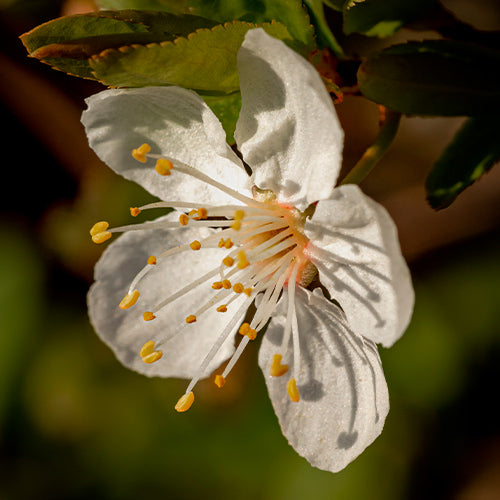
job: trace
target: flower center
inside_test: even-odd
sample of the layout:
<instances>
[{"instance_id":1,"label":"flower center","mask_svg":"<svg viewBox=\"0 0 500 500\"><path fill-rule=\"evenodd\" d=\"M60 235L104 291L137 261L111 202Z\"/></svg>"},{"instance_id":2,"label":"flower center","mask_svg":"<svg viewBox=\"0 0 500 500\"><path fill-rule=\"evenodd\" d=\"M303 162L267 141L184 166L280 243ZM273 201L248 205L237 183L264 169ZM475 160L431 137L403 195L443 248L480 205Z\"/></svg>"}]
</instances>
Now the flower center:
<instances>
[{"instance_id":1,"label":"flower center","mask_svg":"<svg viewBox=\"0 0 500 500\"><path fill-rule=\"evenodd\" d=\"M141 229L155 230L169 228L211 228L209 236L167 249L157 256L150 256L145 266L137 274L130 284L128 291L118 306L122 309L129 309L139 300L142 280L149 273L154 271L158 262L174 254L217 248L221 251L220 261L197 279L176 291L143 313L144 321L152 321L173 303L199 286L211 287L210 299L186 316L184 325L165 335L145 343L139 353L145 363L154 363L161 359L163 351L159 348L192 324L202 320L205 313L214 308L219 313L228 313L234 303L238 305L219 337L205 357L183 396L176 405L176 411L187 411L194 399L192 390L230 334L236 330L243 336L235 352L222 373L215 376L215 383L221 387L249 341L254 339L267 323L286 288L288 304L287 316L281 354L275 354L270 370L272 376L282 376L289 368L280 362L293 330L294 358L294 377L288 382L288 393L293 401L300 400L295 380L298 375L298 335L294 301L295 285L307 286L317 273L316 269L306 256L307 238L304 233L305 215L294 208L279 204L274 193L254 187L252 199L236 192L181 162L150 154L150 146L144 145L132 152L137 161L145 162L151 158L157 160L155 168L160 176L168 176L177 172L194 177L232 196L239 204L219 206L200 206L194 203L171 201L158 202L130 209L133 217L144 210L165 207L172 208L178 212L167 221L158 221L112 228L104 221L94 225L90 232L94 242L101 243L110 238L112 233ZM254 302L256 312L247 322L243 322L247 309Z\"/></svg>"}]
</instances>

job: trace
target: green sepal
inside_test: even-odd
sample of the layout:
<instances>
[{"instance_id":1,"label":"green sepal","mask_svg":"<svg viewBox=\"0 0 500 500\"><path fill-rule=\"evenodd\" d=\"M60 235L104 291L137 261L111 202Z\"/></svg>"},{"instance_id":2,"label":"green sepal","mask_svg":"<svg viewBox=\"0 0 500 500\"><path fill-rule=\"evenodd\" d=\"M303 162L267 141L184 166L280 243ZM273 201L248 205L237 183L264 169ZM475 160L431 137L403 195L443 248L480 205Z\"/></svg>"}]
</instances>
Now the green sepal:
<instances>
[{"instance_id":1,"label":"green sepal","mask_svg":"<svg viewBox=\"0 0 500 500\"><path fill-rule=\"evenodd\" d=\"M434 209L443 209L450 205L462 191L472 184L500 160L500 129L497 116L486 117L476 117L468 119L442 154L427 177L426 184L427 200Z\"/></svg>"},{"instance_id":2,"label":"green sepal","mask_svg":"<svg viewBox=\"0 0 500 500\"><path fill-rule=\"evenodd\" d=\"M445 40L432 40L421 42L412 42L393 46L368 56L360 66L357 76L360 91L368 99L402 113L435 116L473 116L500 112L500 89L497 82L497 69L500 64L500 52L477 45Z\"/></svg>"}]
</instances>

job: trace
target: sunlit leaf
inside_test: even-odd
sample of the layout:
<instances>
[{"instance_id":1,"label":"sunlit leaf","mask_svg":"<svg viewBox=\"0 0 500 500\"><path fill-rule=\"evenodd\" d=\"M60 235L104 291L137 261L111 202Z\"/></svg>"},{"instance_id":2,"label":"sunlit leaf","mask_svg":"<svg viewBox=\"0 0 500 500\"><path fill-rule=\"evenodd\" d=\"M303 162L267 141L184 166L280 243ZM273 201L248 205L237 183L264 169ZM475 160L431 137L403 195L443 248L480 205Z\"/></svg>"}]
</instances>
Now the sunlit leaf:
<instances>
[{"instance_id":1,"label":"sunlit leaf","mask_svg":"<svg viewBox=\"0 0 500 500\"><path fill-rule=\"evenodd\" d=\"M473 183L494 165L500 158L500 129L498 117L470 118L456 135L434 166L426 181L427 198L431 206L436 209L441 209L450 205L462 191Z\"/></svg>"},{"instance_id":2,"label":"sunlit leaf","mask_svg":"<svg viewBox=\"0 0 500 500\"><path fill-rule=\"evenodd\" d=\"M398 29L407 23L420 17L436 5L436 0L348 0L344 6L344 30L346 34L355 33L359 33L369 36L385 37L390 36L395 33Z\"/></svg>"},{"instance_id":3,"label":"sunlit leaf","mask_svg":"<svg viewBox=\"0 0 500 500\"><path fill-rule=\"evenodd\" d=\"M314 48L314 32L307 13L300 0L164 0L149 0L145 2L147 7L143 6L142 0L98 0L98 5L105 8L124 9L130 8L162 10L172 12L182 12L200 16L223 23L237 20L260 24L267 22L277 21L285 25L293 38L309 49Z\"/></svg>"},{"instance_id":4,"label":"sunlit leaf","mask_svg":"<svg viewBox=\"0 0 500 500\"><path fill-rule=\"evenodd\" d=\"M239 90L237 67L237 54L247 31L256 26L246 22L235 22L217 26L212 29L201 29L186 38L179 38L173 42L166 42L142 46L138 45L123 48L119 50L111 49L91 58L90 64L97 79L106 85L121 87L136 87L154 85L176 85L207 93L231 93ZM278 23L261 25L269 34L294 45L286 27Z\"/></svg>"},{"instance_id":5,"label":"sunlit leaf","mask_svg":"<svg viewBox=\"0 0 500 500\"><path fill-rule=\"evenodd\" d=\"M41 25L20 37L31 56L40 59L65 72L87 78L93 78L87 58L106 49L136 44L143 44L173 40L181 36L186 36L199 28L210 28L216 25L216 22L196 16L163 12L152 12L128 10L124 11L102 11L59 18Z\"/></svg>"},{"instance_id":6,"label":"sunlit leaf","mask_svg":"<svg viewBox=\"0 0 500 500\"><path fill-rule=\"evenodd\" d=\"M373 101L402 113L441 116L470 116L500 112L500 89L498 85L497 69L500 63L500 52L472 44L443 40L432 40L423 42L412 42L393 46L369 56L361 65L358 71L358 79L359 87L364 96Z\"/></svg>"}]
</instances>

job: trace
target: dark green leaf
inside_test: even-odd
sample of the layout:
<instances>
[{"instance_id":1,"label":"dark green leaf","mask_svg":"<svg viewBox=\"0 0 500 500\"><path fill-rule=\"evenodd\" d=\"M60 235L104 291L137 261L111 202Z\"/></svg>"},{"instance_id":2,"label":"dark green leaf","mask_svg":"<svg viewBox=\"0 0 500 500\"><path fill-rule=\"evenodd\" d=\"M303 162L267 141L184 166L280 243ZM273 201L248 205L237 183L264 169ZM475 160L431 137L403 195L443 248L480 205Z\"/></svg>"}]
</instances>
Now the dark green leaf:
<instances>
[{"instance_id":1,"label":"dark green leaf","mask_svg":"<svg viewBox=\"0 0 500 500\"><path fill-rule=\"evenodd\" d=\"M390 36L405 24L414 20L420 17L436 5L436 0L348 0L344 6L344 30L346 34L355 33L359 33L369 36L385 37Z\"/></svg>"},{"instance_id":2,"label":"dark green leaf","mask_svg":"<svg viewBox=\"0 0 500 500\"><path fill-rule=\"evenodd\" d=\"M179 38L174 41L144 45L138 45L107 50L91 58L90 63L96 78L106 85L120 87L135 87L155 85L177 85L204 93L221 94L239 91L239 85L237 69L237 53L248 30L257 27L249 23L235 21L224 25L218 25L211 29L200 29L186 38ZM278 23L261 25L269 34L290 44L294 44L285 26Z\"/></svg>"},{"instance_id":3,"label":"dark green leaf","mask_svg":"<svg viewBox=\"0 0 500 500\"><path fill-rule=\"evenodd\" d=\"M497 69L500 64L500 52L471 44L442 40L422 41L393 46L369 56L361 65L358 71L358 81L359 87L364 96L373 101L402 113L441 116L471 116L500 112L500 88L498 84Z\"/></svg>"},{"instance_id":4,"label":"dark green leaf","mask_svg":"<svg viewBox=\"0 0 500 500\"><path fill-rule=\"evenodd\" d=\"M144 8L174 12L182 12L196 15L223 23L238 20L259 24L267 22L277 21L285 25L292 37L309 50L315 47L314 32L307 13L300 0L147 0L147 7L142 7L142 0L99 0L100 7L121 9L134 8L139 9Z\"/></svg>"},{"instance_id":5,"label":"dark green leaf","mask_svg":"<svg viewBox=\"0 0 500 500\"><path fill-rule=\"evenodd\" d=\"M226 133L227 142L231 145L235 143L234 137L234 133L241 106L241 97L240 93L235 93L227 96L203 96L203 98L208 105L219 119L221 122Z\"/></svg>"},{"instance_id":6,"label":"dark green leaf","mask_svg":"<svg viewBox=\"0 0 500 500\"><path fill-rule=\"evenodd\" d=\"M462 191L473 183L496 163L500 160L500 129L499 122L497 117L470 118L456 135L434 166L426 181L427 198L431 206L436 209L441 209L450 205Z\"/></svg>"},{"instance_id":7,"label":"dark green leaf","mask_svg":"<svg viewBox=\"0 0 500 500\"><path fill-rule=\"evenodd\" d=\"M191 15L159 12L125 10L127 11L103 11L64 17L50 21L21 36L21 38L30 55L44 61L65 72L87 78L93 78L87 58L106 49L135 44L143 44L173 40L181 36L186 36L199 28L210 28L216 25L214 21Z\"/></svg>"},{"instance_id":8,"label":"dark green leaf","mask_svg":"<svg viewBox=\"0 0 500 500\"><path fill-rule=\"evenodd\" d=\"M323 0L323 3L332 9L336 10L341 12L345 3L346 0Z\"/></svg>"},{"instance_id":9,"label":"dark green leaf","mask_svg":"<svg viewBox=\"0 0 500 500\"><path fill-rule=\"evenodd\" d=\"M343 55L342 49L335 38L326 20L322 0L304 0L304 2L310 10L313 23L315 25L317 34L317 41L320 49L321 48L329 47L338 57Z\"/></svg>"}]
</instances>

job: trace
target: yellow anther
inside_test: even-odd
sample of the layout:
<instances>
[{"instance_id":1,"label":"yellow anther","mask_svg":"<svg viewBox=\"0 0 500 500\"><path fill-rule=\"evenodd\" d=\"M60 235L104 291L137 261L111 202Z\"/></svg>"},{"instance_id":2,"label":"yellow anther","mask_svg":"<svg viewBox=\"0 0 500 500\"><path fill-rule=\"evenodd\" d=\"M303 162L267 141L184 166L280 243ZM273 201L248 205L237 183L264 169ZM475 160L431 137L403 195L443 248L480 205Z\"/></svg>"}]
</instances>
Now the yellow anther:
<instances>
[{"instance_id":1,"label":"yellow anther","mask_svg":"<svg viewBox=\"0 0 500 500\"><path fill-rule=\"evenodd\" d=\"M107 231L105 231L92 236L92 241L97 244L100 244L106 241L111 238L112 235L111 232Z\"/></svg>"},{"instance_id":2,"label":"yellow anther","mask_svg":"<svg viewBox=\"0 0 500 500\"><path fill-rule=\"evenodd\" d=\"M147 341L142 347L139 354L142 357L146 356L150 354L154 351L155 342L151 340L149 341Z\"/></svg>"},{"instance_id":3,"label":"yellow anther","mask_svg":"<svg viewBox=\"0 0 500 500\"><path fill-rule=\"evenodd\" d=\"M243 250L240 250L237 255L237 266L239 269L243 269L247 267L249 264L246 255Z\"/></svg>"},{"instance_id":4,"label":"yellow anther","mask_svg":"<svg viewBox=\"0 0 500 500\"><path fill-rule=\"evenodd\" d=\"M241 325L239 329L239 333L242 335L246 335L251 339L249 340L254 340L256 337L257 333L255 329L251 328L250 327L249 323L246 323L246 322Z\"/></svg>"},{"instance_id":5,"label":"yellow anther","mask_svg":"<svg viewBox=\"0 0 500 500\"><path fill-rule=\"evenodd\" d=\"M219 281L218 282L214 282L212 285L212 288L218 290L223 288L223 283Z\"/></svg>"},{"instance_id":6,"label":"yellow anther","mask_svg":"<svg viewBox=\"0 0 500 500\"><path fill-rule=\"evenodd\" d=\"M139 148L135 149L133 149L132 154L132 155L136 160L141 162L144 163L146 162L146 155L151 151L151 147L147 144L142 144Z\"/></svg>"},{"instance_id":7,"label":"yellow anther","mask_svg":"<svg viewBox=\"0 0 500 500\"><path fill-rule=\"evenodd\" d=\"M194 401L194 396L193 392L188 392L190 393L185 394L180 398L175 406L175 410L178 412L184 412L188 410L192 405Z\"/></svg>"},{"instance_id":8,"label":"yellow anther","mask_svg":"<svg viewBox=\"0 0 500 500\"><path fill-rule=\"evenodd\" d=\"M197 319L195 315L190 315L186 317L185 321L189 324L196 322Z\"/></svg>"},{"instance_id":9,"label":"yellow anther","mask_svg":"<svg viewBox=\"0 0 500 500\"><path fill-rule=\"evenodd\" d=\"M188 216L191 217L192 217L197 214L197 210L196 209L192 209L189 213L188 211Z\"/></svg>"},{"instance_id":10,"label":"yellow anther","mask_svg":"<svg viewBox=\"0 0 500 500\"><path fill-rule=\"evenodd\" d=\"M238 294L243 292L244 291L244 287L242 283L237 283L233 285L233 291Z\"/></svg>"},{"instance_id":11,"label":"yellow anther","mask_svg":"<svg viewBox=\"0 0 500 500\"><path fill-rule=\"evenodd\" d=\"M187 225L189 221L189 217L185 214L181 214L179 217L179 223L184 226L186 226Z\"/></svg>"},{"instance_id":12,"label":"yellow anther","mask_svg":"<svg viewBox=\"0 0 500 500\"><path fill-rule=\"evenodd\" d=\"M227 312L227 307L226 305L222 305L216 308L217 312L223 312L221 313Z\"/></svg>"},{"instance_id":13,"label":"yellow anther","mask_svg":"<svg viewBox=\"0 0 500 500\"><path fill-rule=\"evenodd\" d=\"M190 246L192 250L196 251L201 249L201 244L198 240L194 240L194 241L190 243Z\"/></svg>"},{"instance_id":14,"label":"yellow anther","mask_svg":"<svg viewBox=\"0 0 500 500\"><path fill-rule=\"evenodd\" d=\"M226 289L230 289L232 285L231 286L231 282L228 279L224 279L222 282L223 288Z\"/></svg>"},{"instance_id":15,"label":"yellow anther","mask_svg":"<svg viewBox=\"0 0 500 500\"><path fill-rule=\"evenodd\" d=\"M153 255L152 255L148 258L147 263L147 264L152 265L156 265L157 261L156 257Z\"/></svg>"},{"instance_id":16,"label":"yellow anther","mask_svg":"<svg viewBox=\"0 0 500 500\"><path fill-rule=\"evenodd\" d=\"M232 257L228 256L222 260L222 262L225 266L230 267L234 264L234 259Z\"/></svg>"},{"instance_id":17,"label":"yellow anther","mask_svg":"<svg viewBox=\"0 0 500 500\"><path fill-rule=\"evenodd\" d=\"M292 378L288 381L287 386L287 391L290 398L292 402L299 402L300 398L299 392L294 378Z\"/></svg>"},{"instance_id":18,"label":"yellow anther","mask_svg":"<svg viewBox=\"0 0 500 500\"><path fill-rule=\"evenodd\" d=\"M158 159L155 166L155 169L157 173L163 176L166 176L171 175L171 171L173 168L173 164L169 160L163 159Z\"/></svg>"},{"instance_id":19,"label":"yellow anther","mask_svg":"<svg viewBox=\"0 0 500 500\"><path fill-rule=\"evenodd\" d=\"M130 211L131 216L135 217L139 215L141 212L141 210L137 207L132 207L131 206Z\"/></svg>"},{"instance_id":20,"label":"yellow anther","mask_svg":"<svg viewBox=\"0 0 500 500\"><path fill-rule=\"evenodd\" d=\"M90 234L91 236L95 236L107 230L109 226L109 223L105 221L100 221L93 225L91 229L90 230Z\"/></svg>"},{"instance_id":21,"label":"yellow anther","mask_svg":"<svg viewBox=\"0 0 500 500\"><path fill-rule=\"evenodd\" d=\"M102 243L110 238L112 234L108 231L109 223L105 221L100 221L93 225L90 230L90 234L94 243L98 244Z\"/></svg>"},{"instance_id":22,"label":"yellow anther","mask_svg":"<svg viewBox=\"0 0 500 500\"><path fill-rule=\"evenodd\" d=\"M133 306L137 301L140 295L139 291L137 290L132 291L134 292L126 294L124 297L121 301L119 305L119 308L124 310L129 308Z\"/></svg>"},{"instance_id":23,"label":"yellow anther","mask_svg":"<svg viewBox=\"0 0 500 500\"><path fill-rule=\"evenodd\" d=\"M218 244L219 249L220 248L223 248L225 244L225 242L224 238L221 238Z\"/></svg>"},{"instance_id":24,"label":"yellow anther","mask_svg":"<svg viewBox=\"0 0 500 500\"><path fill-rule=\"evenodd\" d=\"M155 362L159 360L163 355L162 351L158 351L154 349L155 345L154 341L150 340L143 345L139 353L144 363L150 364Z\"/></svg>"},{"instance_id":25,"label":"yellow anther","mask_svg":"<svg viewBox=\"0 0 500 500\"><path fill-rule=\"evenodd\" d=\"M234 220L230 226L233 230L238 231L241 229L241 221L239 220Z\"/></svg>"},{"instance_id":26,"label":"yellow anther","mask_svg":"<svg viewBox=\"0 0 500 500\"><path fill-rule=\"evenodd\" d=\"M243 219L245 215L245 212L242 210L236 210L233 217L235 221L239 221Z\"/></svg>"},{"instance_id":27,"label":"yellow anther","mask_svg":"<svg viewBox=\"0 0 500 500\"><path fill-rule=\"evenodd\" d=\"M247 288L242 291L249 297L251 296L252 288Z\"/></svg>"},{"instance_id":28,"label":"yellow anther","mask_svg":"<svg viewBox=\"0 0 500 500\"><path fill-rule=\"evenodd\" d=\"M215 385L220 388L224 385L226 381L224 377L221 375L216 375L214 381Z\"/></svg>"},{"instance_id":29,"label":"yellow anther","mask_svg":"<svg viewBox=\"0 0 500 500\"><path fill-rule=\"evenodd\" d=\"M224 243L224 247L227 249L230 249L233 245L233 243L229 237Z\"/></svg>"},{"instance_id":30,"label":"yellow anther","mask_svg":"<svg viewBox=\"0 0 500 500\"><path fill-rule=\"evenodd\" d=\"M274 354L272 360L270 370L270 375L275 377L279 377L283 375L287 372L289 368L288 365L281 364L282 356L283 355L278 354Z\"/></svg>"},{"instance_id":31,"label":"yellow anther","mask_svg":"<svg viewBox=\"0 0 500 500\"><path fill-rule=\"evenodd\" d=\"M156 316L150 311L147 311L143 313L143 317L144 321L150 321L154 319L155 319Z\"/></svg>"},{"instance_id":32,"label":"yellow anther","mask_svg":"<svg viewBox=\"0 0 500 500\"><path fill-rule=\"evenodd\" d=\"M208 215L208 212L206 208L200 208L196 210L196 216L192 218L194 219L197 220L207 219Z\"/></svg>"}]
</instances>

